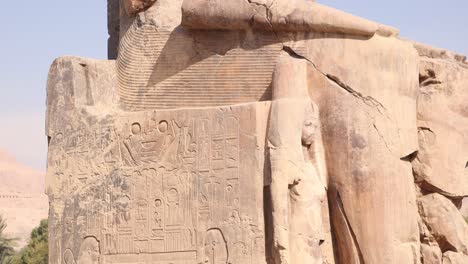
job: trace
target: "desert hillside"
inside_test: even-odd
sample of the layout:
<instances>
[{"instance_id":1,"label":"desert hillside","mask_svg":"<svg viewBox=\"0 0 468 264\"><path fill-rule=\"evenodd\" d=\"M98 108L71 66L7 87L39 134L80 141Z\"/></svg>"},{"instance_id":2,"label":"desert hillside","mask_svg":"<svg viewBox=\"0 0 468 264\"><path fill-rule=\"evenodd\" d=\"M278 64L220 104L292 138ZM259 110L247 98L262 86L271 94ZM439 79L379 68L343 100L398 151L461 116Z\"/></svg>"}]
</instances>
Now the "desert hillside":
<instances>
[{"instance_id":1,"label":"desert hillside","mask_svg":"<svg viewBox=\"0 0 468 264\"><path fill-rule=\"evenodd\" d=\"M0 150L0 212L7 220L8 227L6 231L7 235L19 238L18 248L22 246L26 243L32 229L38 225L41 219L47 218L48 206L47 198L44 193L44 172L38 171L27 167L17 162L16 159L4 151Z\"/></svg>"}]
</instances>

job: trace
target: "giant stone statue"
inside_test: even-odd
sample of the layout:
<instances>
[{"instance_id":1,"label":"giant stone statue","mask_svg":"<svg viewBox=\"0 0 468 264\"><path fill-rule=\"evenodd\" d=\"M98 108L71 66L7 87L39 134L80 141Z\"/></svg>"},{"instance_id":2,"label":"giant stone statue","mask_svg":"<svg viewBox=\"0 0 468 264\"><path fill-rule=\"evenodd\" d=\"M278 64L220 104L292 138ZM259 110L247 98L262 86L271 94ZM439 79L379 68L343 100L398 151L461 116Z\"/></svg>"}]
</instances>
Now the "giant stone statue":
<instances>
[{"instance_id":1,"label":"giant stone statue","mask_svg":"<svg viewBox=\"0 0 468 264\"><path fill-rule=\"evenodd\" d=\"M468 67L463 56L398 38L398 30L306 0L108 0L109 57L116 60L101 61L74 57L59 57L50 68L47 92L47 134L49 141L47 192L50 202L49 263L203 264L307 264L311 263L372 264L468 263L468 227L457 208L468 194L465 154L468 122L462 88L468 80ZM456 139L460 145L452 158L444 142ZM457 136L448 135L454 126Z\"/></svg>"}]
</instances>

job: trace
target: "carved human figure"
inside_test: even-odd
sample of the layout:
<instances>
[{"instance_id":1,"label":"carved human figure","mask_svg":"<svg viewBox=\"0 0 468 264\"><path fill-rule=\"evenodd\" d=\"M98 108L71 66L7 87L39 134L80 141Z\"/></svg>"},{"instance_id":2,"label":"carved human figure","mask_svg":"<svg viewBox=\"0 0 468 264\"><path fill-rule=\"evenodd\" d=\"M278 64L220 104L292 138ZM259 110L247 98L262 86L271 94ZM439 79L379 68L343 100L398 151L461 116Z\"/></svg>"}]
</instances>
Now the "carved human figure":
<instances>
[{"instance_id":1,"label":"carved human figure","mask_svg":"<svg viewBox=\"0 0 468 264\"><path fill-rule=\"evenodd\" d=\"M131 126L131 135L127 138L123 140L122 145L123 154L123 159L126 165L134 166L141 164L141 158L140 156L142 148L142 129L140 123L133 123Z\"/></svg>"},{"instance_id":2,"label":"carved human figure","mask_svg":"<svg viewBox=\"0 0 468 264\"><path fill-rule=\"evenodd\" d=\"M76 264L72 251L70 249L66 249L64 252L63 257L63 263L66 264Z\"/></svg>"},{"instance_id":3,"label":"carved human figure","mask_svg":"<svg viewBox=\"0 0 468 264\"><path fill-rule=\"evenodd\" d=\"M171 188L168 193L167 198L167 218L166 218L168 225L175 225L180 224L180 196L178 190L174 188Z\"/></svg>"},{"instance_id":4,"label":"carved human figure","mask_svg":"<svg viewBox=\"0 0 468 264\"><path fill-rule=\"evenodd\" d=\"M272 202L273 237L274 256L275 264L306 264L322 263L320 245L324 240L324 236L321 210L323 202L326 196L325 185L325 170L322 143L319 127L318 109L309 98L307 90L307 64L299 59L293 58L287 54L283 54L278 62L273 83L273 98L268 135L268 146L271 168L271 177L270 190Z\"/></svg>"},{"instance_id":5,"label":"carved human figure","mask_svg":"<svg viewBox=\"0 0 468 264\"><path fill-rule=\"evenodd\" d=\"M204 264L227 264L228 254L227 247L225 239L222 233L219 229L212 229L207 232L205 239L205 259Z\"/></svg>"},{"instance_id":6,"label":"carved human figure","mask_svg":"<svg viewBox=\"0 0 468 264\"><path fill-rule=\"evenodd\" d=\"M92 237L86 237L83 241L80 248L80 252L78 257L77 264L99 264L100 262L100 247L99 242L96 238Z\"/></svg>"}]
</instances>

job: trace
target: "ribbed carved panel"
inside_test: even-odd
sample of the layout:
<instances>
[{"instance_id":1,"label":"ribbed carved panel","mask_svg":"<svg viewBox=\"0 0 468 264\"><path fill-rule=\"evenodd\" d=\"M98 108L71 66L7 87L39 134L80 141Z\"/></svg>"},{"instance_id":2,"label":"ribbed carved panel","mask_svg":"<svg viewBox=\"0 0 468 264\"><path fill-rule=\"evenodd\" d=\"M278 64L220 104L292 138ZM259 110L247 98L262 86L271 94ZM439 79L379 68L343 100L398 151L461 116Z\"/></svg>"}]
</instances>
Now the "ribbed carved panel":
<instances>
[{"instance_id":1,"label":"ribbed carved panel","mask_svg":"<svg viewBox=\"0 0 468 264\"><path fill-rule=\"evenodd\" d=\"M183 29L177 29L172 32L161 32L151 25L145 25L139 26L135 23L122 38L118 63L119 81L121 101L121 106L125 109L135 111L149 109L165 109L185 107L215 106L265 100L269 100L271 96L270 85L276 58L282 47L273 36L263 35L252 37L246 33L219 31L190 31Z\"/></svg>"}]
</instances>

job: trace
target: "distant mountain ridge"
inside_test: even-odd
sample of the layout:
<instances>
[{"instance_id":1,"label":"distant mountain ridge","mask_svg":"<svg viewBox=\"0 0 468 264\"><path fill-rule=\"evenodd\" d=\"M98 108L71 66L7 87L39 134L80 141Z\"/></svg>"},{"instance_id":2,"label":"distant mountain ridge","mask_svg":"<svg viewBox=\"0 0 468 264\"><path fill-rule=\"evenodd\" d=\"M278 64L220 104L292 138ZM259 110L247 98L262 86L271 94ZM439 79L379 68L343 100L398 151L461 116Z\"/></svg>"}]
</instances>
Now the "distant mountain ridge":
<instances>
[{"instance_id":1,"label":"distant mountain ridge","mask_svg":"<svg viewBox=\"0 0 468 264\"><path fill-rule=\"evenodd\" d=\"M13 156L4 151L0 150L0 194L7 193L26 194L30 194L43 195L45 192L45 173L28 167L19 163Z\"/></svg>"},{"instance_id":2,"label":"distant mountain ridge","mask_svg":"<svg viewBox=\"0 0 468 264\"><path fill-rule=\"evenodd\" d=\"M13 156L0 149L0 214L7 219L7 227L6 232L8 236L18 238L18 249L26 244L31 232L34 227L38 226L41 220L47 218L48 212L48 200L45 194L45 173L28 167L18 162Z\"/></svg>"}]
</instances>

